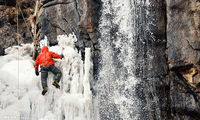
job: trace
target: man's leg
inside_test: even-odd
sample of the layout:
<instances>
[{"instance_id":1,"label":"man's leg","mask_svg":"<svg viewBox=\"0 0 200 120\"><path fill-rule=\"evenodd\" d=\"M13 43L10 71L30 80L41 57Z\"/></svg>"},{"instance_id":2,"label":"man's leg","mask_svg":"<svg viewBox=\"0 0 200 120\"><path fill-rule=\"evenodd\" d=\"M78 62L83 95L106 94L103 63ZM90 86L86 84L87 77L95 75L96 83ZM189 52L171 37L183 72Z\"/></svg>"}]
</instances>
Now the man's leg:
<instances>
[{"instance_id":1,"label":"man's leg","mask_svg":"<svg viewBox=\"0 0 200 120\"><path fill-rule=\"evenodd\" d=\"M62 74L60 70L56 67L53 65L51 71L54 75L54 80L53 84L56 88L60 88L59 84L58 84L60 81Z\"/></svg>"},{"instance_id":2,"label":"man's leg","mask_svg":"<svg viewBox=\"0 0 200 120\"><path fill-rule=\"evenodd\" d=\"M44 95L48 90L47 82L48 72L47 71L45 72L41 72L41 80L43 91L42 90L42 95Z\"/></svg>"}]
</instances>

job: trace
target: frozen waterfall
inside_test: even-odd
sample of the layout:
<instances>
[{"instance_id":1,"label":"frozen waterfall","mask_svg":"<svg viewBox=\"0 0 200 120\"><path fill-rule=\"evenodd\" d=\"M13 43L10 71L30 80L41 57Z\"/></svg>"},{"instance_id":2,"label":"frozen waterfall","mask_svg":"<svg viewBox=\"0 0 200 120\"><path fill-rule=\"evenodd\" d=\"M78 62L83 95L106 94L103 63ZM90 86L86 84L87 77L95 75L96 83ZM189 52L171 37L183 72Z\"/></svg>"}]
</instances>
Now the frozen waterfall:
<instances>
[{"instance_id":1,"label":"frozen waterfall","mask_svg":"<svg viewBox=\"0 0 200 120\"><path fill-rule=\"evenodd\" d=\"M74 46L74 42L78 39L73 35L65 36L67 35L59 35L58 38L59 44L56 46L50 47L50 51L54 51L54 52L59 54L63 53L65 57L61 60L56 58L56 66L62 71L63 75L60 83L61 87L60 91L52 86L53 75L49 74L48 80L48 84L49 90L45 96L40 95L42 91L40 77L35 76L34 66L34 62L30 56L32 52L33 48L33 44L27 44L20 46L14 46L6 49L6 55L0 57L0 74L1 72L0 81L0 119L3 120L65 120L91 120L91 113L92 97L90 89L91 68L92 64L90 56L90 48L86 48L86 53L84 63L81 59L81 55L77 51ZM45 45L45 39L42 44Z\"/></svg>"},{"instance_id":2,"label":"frozen waterfall","mask_svg":"<svg viewBox=\"0 0 200 120\"><path fill-rule=\"evenodd\" d=\"M98 120L136 120L140 119L140 114L142 113L140 108L141 102L138 98L136 91L136 85L141 82L140 78L136 77L136 54L139 51L136 51L136 42L139 38L139 29L138 25L143 26L145 25L139 23L141 22L139 18L143 18L139 15L148 15L148 9L143 12L146 14L141 14L141 10L145 10L142 8L148 8L150 2L147 0L102 0L102 14L100 18L99 30L101 35L99 39L101 53L99 74L97 82L95 88L97 91L97 98L94 100L98 107L96 107L99 114Z\"/></svg>"}]
</instances>

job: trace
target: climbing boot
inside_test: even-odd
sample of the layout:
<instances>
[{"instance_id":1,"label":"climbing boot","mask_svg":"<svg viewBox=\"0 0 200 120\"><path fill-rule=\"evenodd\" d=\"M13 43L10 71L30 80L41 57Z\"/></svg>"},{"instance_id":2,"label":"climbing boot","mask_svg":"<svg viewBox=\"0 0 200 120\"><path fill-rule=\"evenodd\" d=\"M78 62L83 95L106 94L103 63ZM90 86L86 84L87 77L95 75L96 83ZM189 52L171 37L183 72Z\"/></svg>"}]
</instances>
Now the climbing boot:
<instances>
[{"instance_id":1,"label":"climbing boot","mask_svg":"<svg viewBox=\"0 0 200 120\"><path fill-rule=\"evenodd\" d=\"M60 86L56 80L54 80L52 86L53 84L56 88L60 89Z\"/></svg>"},{"instance_id":2,"label":"climbing boot","mask_svg":"<svg viewBox=\"0 0 200 120\"><path fill-rule=\"evenodd\" d=\"M47 86L44 90L43 88L42 95L45 95L48 90L48 88Z\"/></svg>"}]
</instances>

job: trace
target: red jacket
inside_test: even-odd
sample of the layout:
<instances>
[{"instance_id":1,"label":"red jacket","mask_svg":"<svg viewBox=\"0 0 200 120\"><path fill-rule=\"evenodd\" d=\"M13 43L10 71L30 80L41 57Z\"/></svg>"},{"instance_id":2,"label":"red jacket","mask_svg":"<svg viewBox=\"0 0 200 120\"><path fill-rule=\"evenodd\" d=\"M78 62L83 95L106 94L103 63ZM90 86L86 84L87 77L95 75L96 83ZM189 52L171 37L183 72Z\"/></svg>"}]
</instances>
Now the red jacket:
<instances>
[{"instance_id":1,"label":"red jacket","mask_svg":"<svg viewBox=\"0 0 200 120\"><path fill-rule=\"evenodd\" d=\"M47 65L54 65L55 62L54 62L53 58L62 58L62 56L53 52L49 51L47 46L44 46L42 49L42 53L36 58L35 65L35 71L38 72L38 67L40 64L40 67Z\"/></svg>"}]
</instances>

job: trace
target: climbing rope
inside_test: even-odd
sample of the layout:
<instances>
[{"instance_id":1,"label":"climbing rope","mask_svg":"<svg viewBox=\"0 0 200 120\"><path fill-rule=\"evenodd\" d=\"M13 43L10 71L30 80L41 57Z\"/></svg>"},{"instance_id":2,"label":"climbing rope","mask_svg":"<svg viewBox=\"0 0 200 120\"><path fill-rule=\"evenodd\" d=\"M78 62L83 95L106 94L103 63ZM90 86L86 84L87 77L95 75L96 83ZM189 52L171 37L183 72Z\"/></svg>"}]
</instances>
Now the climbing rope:
<instances>
[{"instance_id":1,"label":"climbing rope","mask_svg":"<svg viewBox=\"0 0 200 120\"><path fill-rule=\"evenodd\" d=\"M19 48L19 41L20 43L19 38L19 19L18 18L19 14L17 1L16 2L17 17L17 43ZM20 95L19 82L19 52L20 52L18 48L18 81L17 86L18 90L17 95L18 93L18 100ZM20 111L20 107L18 103L18 107Z\"/></svg>"}]
</instances>

